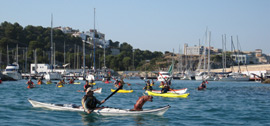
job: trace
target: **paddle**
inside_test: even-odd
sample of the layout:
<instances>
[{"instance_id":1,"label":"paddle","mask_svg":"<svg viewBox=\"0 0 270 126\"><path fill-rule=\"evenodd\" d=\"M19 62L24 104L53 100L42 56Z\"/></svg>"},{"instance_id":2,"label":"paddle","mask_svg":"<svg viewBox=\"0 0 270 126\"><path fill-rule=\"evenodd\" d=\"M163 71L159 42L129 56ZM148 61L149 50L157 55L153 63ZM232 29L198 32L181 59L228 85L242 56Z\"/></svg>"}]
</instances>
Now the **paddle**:
<instances>
[{"instance_id":1,"label":"paddle","mask_svg":"<svg viewBox=\"0 0 270 126\"><path fill-rule=\"evenodd\" d=\"M167 81L166 78L163 77L163 75L160 72L159 73L161 76L166 82L167 83L167 86L169 84ZM174 90L172 90L175 93L177 94ZM173 88L172 88L173 89Z\"/></svg>"},{"instance_id":2,"label":"paddle","mask_svg":"<svg viewBox=\"0 0 270 126\"><path fill-rule=\"evenodd\" d=\"M124 86L122 85L112 93L106 98L105 97L104 102L107 100L116 93L119 91L117 90L119 90ZM100 104L95 108L97 108L102 104L104 103L102 103ZM91 113L96 109L92 109L90 113Z\"/></svg>"}]
</instances>

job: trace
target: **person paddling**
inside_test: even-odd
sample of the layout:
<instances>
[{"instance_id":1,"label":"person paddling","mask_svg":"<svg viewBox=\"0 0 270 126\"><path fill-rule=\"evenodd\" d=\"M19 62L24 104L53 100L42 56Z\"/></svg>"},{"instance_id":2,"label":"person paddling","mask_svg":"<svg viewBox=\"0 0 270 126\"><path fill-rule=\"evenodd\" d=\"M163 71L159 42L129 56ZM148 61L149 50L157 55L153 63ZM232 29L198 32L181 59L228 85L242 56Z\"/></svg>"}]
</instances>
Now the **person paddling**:
<instances>
[{"instance_id":1,"label":"person paddling","mask_svg":"<svg viewBox=\"0 0 270 126\"><path fill-rule=\"evenodd\" d=\"M43 83L41 79L38 79L38 85L44 84Z\"/></svg>"},{"instance_id":2,"label":"person paddling","mask_svg":"<svg viewBox=\"0 0 270 126\"><path fill-rule=\"evenodd\" d=\"M135 105L134 103L134 108L130 110L133 111L142 111L143 109L142 108L144 104L148 101L152 102L153 101L153 97L151 96L143 96L139 97L139 98L136 103Z\"/></svg>"},{"instance_id":3,"label":"person paddling","mask_svg":"<svg viewBox=\"0 0 270 126\"><path fill-rule=\"evenodd\" d=\"M92 88L88 88L86 94L85 96L84 94L84 98L83 96L81 103L82 101L82 105L84 109L84 111L88 113L89 115L95 108L96 110L97 104L102 104L106 101L105 100L99 101L93 94L95 93L90 89Z\"/></svg>"},{"instance_id":4,"label":"person paddling","mask_svg":"<svg viewBox=\"0 0 270 126\"><path fill-rule=\"evenodd\" d=\"M201 90L206 89L206 83L207 82L203 81L198 88L198 90Z\"/></svg>"},{"instance_id":5,"label":"person paddling","mask_svg":"<svg viewBox=\"0 0 270 126\"><path fill-rule=\"evenodd\" d=\"M118 83L115 84L115 87L118 88L123 89L123 87L125 83L122 78L120 81L117 80Z\"/></svg>"},{"instance_id":6,"label":"person paddling","mask_svg":"<svg viewBox=\"0 0 270 126\"><path fill-rule=\"evenodd\" d=\"M58 87L64 87L63 83L64 84L65 83L64 80L60 80L56 85Z\"/></svg>"},{"instance_id":7,"label":"person paddling","mask_svg":"<svg viewBox=\"0 0 270 126\"><path fill-rule=\"evenodd\" d=\"M88 80L86 80L86 82L84 86L84 92L86 92L88 88L93 88L93 85L89 84Z\"/></svg>"},{"instance_id":8,"label":"person paddling","mask_svg":"<svg viewBox=\"0 0 270 126\"><path fill-rule=\"evenodd\" d=\"M27 88L33 88L34 86L34 84L30 78L26 83L28 86Z\"/></svg>"},{"instance_id":9,"label":"person paddling","mask_svg":"<svg viewBox=\"0 0 270 126\"><path fill-rule=\"evenodd\" d=\"M73 84L74 83L74 79L72 79L74 78L70 79L69 84Z\"/></svg>"},{"instance_id":10,"label":"person paddling","mask_svg":"<svg viewBox=\"0 0 270 126\"><path fill-rule=\"evenodd\" d=\"M170 86L167 82L163 85L165 86L161 89L161 93L166 93L170 90Z\"/></svg>"},{"instance_id":11,"label":"person paddling","mask_svg":"<svg viewBox=\"0 0 270 126\"><path fill-rule=\"evenodd\" d=\"M149 79L146 83L146 85L143 89L147 91L152 91L153 89L151 85Z\"/></svg>"}]
</instances>

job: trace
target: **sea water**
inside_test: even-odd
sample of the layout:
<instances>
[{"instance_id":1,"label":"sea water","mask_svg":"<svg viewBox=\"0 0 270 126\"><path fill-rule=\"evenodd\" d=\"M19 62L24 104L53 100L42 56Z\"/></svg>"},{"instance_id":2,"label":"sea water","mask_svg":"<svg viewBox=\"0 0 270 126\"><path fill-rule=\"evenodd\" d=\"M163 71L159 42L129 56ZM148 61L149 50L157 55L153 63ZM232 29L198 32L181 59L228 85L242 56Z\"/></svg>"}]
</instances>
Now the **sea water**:
<instances>
[{"instance_id":1,"label":"sea water","mask_svg":"<svg viewBox=\"0 0 270 126\"><path fill-rule=\"evenodd\" d=\"M172 80L172 88L176 89L187 88L190 95L188 98L174 98L154 97L152 102L146 102L143 108L148 109L169 105L172 107L162 116L149 115L135 116L101 116L90 114L90 115L83 113L64 111L56 111L40 108L33 108L27 99L30 98L41 102L61 104L74 104L79 105L84 94L83 92L76 92L79 90L83 90L84 81L79 85L66 84L63 88L59 88L54 84L50 84L36 85L36 87L32 89L27 89L26 80L22 80L18 81L4 81L0 86L0 126L18 126L48 126L52 125L59 126L63 125L68 126L74 126L91 125L95 126L100 125L104 126L105 125L113 126L118 125L123 125L127 126L132 125L165 125L175 126L186 125L190 126L197 125L203 126L204 125L251 125L255 126L264 125L270 125L270 85L253 82L220 82L216 81L207 83L207 89L202 91L195 90L200 85L201 81L192 81ZM124 89L133 89L134 93L118 93L114 95L102 105L106 106L125 109L131 109L134 105L140 96L144 95L143 88L146 82L142 80L124 80L132 85L131 86L125 85ZM110 88L114 88L113 84L106 84L102 82L96 82L95 88L102 87L102 94L93 94L100 100L104 99L111 94ZM158 87L159 83L157 81L153 89L160 90ZM37 84L37 80L33 80L35 84Z\"/></svg>"}]
</instances>

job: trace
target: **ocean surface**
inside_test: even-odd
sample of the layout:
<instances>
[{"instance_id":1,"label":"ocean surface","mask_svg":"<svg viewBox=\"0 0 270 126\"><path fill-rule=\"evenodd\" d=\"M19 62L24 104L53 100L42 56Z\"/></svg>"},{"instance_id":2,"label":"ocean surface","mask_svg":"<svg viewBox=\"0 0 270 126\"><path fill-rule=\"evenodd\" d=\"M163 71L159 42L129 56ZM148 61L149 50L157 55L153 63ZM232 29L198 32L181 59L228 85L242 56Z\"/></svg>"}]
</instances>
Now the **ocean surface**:
<instances>
[{"instance_id":1,"label":"ocean surface","mask_svg":"<svg viewBox=\"0 0 270 126\"><path fill-rule=\"evenodd\" d=\"M33 108L27 99L31 98L31 99L43 102L67 104L71 103L79 105L84 94L83 92L76 92L79 90L83 90L84 81L79 85L70 85L68 84L61 88L57 88L55 84L43 85L36 85L36 87L32 89L27 89L26 80L22 80L18 81L6 81L0 84L0 126L49 126L53 125L58 126L79 126L88 125L99 126L97 125L107 126L126 125L124 126L143 125L141 126L149 125L153 126L158 125L164 126L168 125L173 126L185 125L189 126L200 125L198 126L210 125L219 126L230 125L242 125L263 126L270 125L270 85L253 82L210 82L207 85L207 90L201 91L196 90L201 81L191 81L173 80L172 87L176 89L187 88L190 95L188 98L172 98L154 97L152 102L146 102L143 108L156 108L168 105L172 107L162 116L151 116L147 115L143 116L101 116L90 114L90 115L82 113L65 111L56 111L39 108ZM127 109L131 109L141 95L142 96L144 91L142 89L145 84L144 80L124 80L132 85L129 88L126 84L124 89L134 88L134 93L120 94L116 94L106 101L103 105L106 106ZM101 94L94 94L100 100L104 99L111 94L110 89L113 88L113 84L107 84L98 81L95 87L102 87L103 89ZM159 83L157 81L153 89L159 89L158 87ZM36 84L37 80L33 80Z\"/></svg>"}]
</instances>

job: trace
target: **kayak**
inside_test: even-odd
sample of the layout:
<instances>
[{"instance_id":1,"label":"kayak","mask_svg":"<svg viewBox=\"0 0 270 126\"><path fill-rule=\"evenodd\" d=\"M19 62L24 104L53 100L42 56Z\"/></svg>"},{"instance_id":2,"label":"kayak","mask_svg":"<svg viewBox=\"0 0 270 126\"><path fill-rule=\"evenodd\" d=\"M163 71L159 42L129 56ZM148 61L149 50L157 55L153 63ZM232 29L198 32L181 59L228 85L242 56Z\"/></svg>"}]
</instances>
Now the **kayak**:
<instances>
[{"instance_id":1,"label":"kayak","mask_svg":"<svg viewBox=\"0 0 270 126\"><path fill-rule=\"evenodd\" d=\"M102 89L103 88L99 88L91 90L95 92L93 93L101 93ZM76 92L86 92L83 90L79 90Z\"/></svg>"},{"instance_id":2,"label":"kayak","mask_svg":"<svg viewBox=\"0 0 270 126\"><path fill-rule=\"evenodd\" d=\"M60 88L64 86L63 85L59 85L56 87Z\"/></svg>"},{"instance_id":3,"label":"kayak","mask_svg":"<svg viewBox=\"0 0 270 126\"><path fill-rule=\"evenodd\" d=\"M96 85L96 83L89 83L89 85Z\"/></svg>"},{"instance_id":4,"label":"kayak","mask_svg":"<svg viewBox=\"0 0 270 126\"><path fill-rule=\"evenodd\" d=\"M75 82L72 84L81 84L81 82Z\"/></svg>"},{"instance_id":5,"label":"kayak","mask_svg":"<svg viewBox=\"0 0 270 126\"><path fill-rule=\"evenodd\" d=\"M32 86L28 85L27 88L30 89L34 88L34 86Z\"/></svg>"},{"instance_id":6,"label":"kayak","mask_svg":"<svg viewBox=\"0 0 270 126\"><path fill-rule=\"evenodd\" d=\"M127 90L121 89L116 92L118 93L132 93L134 91L132 90ZM114 92L116 90L112 89L111 88L111 92Z\"/></svg>"},{"instance_id":7,"label":"kayak","mask_svg":"<svg viewBox=\"0 0 270 126\"><path fill-rule=\"evenodd\" d=\"M167 97L182 98L187 98L189 95L189 93L182 94L170 93L156 93L149 91L147 91L148 95L155 96Z\"/></svg>"},{"instance_id":8,"label":"kayak","mask_svg":"<svg viewBox=\"0 0 270 126\"><path fill-rule=\"evenodd\" d=\"M198 87L197 90L206 90L206 88L200 87Z\"/></svg>"},{"instance_id":9,"label":"kayak","mask_svg":"<svg viewBox=\"0 0 270 126\"><path fill-rule=\"evenodd\" d=\"M94 93L101 93L102 89L103 88L96 88L98 89L94 89Z\"/></svg>"},{"instance_id":10,"label":"kayak","mask_svg":"<svg viewBox=\"0 0 270 126\"><path fill-rule=\"evenodd\" d=\"M107 83L112 83L112 81L104 81L104 83L109 84Z\"/></svg>"},{"instance_id":11,"label":"kayak","mask_svg":"<svg viewBox=\"0 0 270 126\"><path fill-rule=\"evenodd\" d=\"M95 114L100 115L115 116L119 116L136 115L162 115L171 107L168 105L166 106L154 109L144 109L141 111L132 111L129 109L121 109L117 108L103 107L99 109L96 109L92 112ZM66 111L83 112L84 112L84 109L81 107L83 106L78 106L74 104L60 104L44 103L36 101L29 99L28 100L31 104L33 107L50 109L53 110Z\"/></svg>"},{"instance_id":12,"label":"kayak","mask_svg":"<svg viewBox=\"0 0 270 126\"><path fill-rule=\"evenodd\" d=\"M162 86L159 86L159 88L163 88L165 86L160 85Z\"/></svg>"},{"instance_id":13,"label":"kayak","mask_svg":"<svg viewBox=\"0 0 270 126\"><path fill-rule=\"evenodd\" d=\"M184 89L171 89L167 92L169 93L171 93L184 94L187 90L187 88L182 88ZM157 93L161 93L161 90L152 90L152 92Z\"/></svg>"},{"instance_id":14,"label":"kayak","mask_svg":"<svg viewBox=\"0 0 270 126\"><path fill-rule=\"evenodd\" d=\"M46 84L52 84L52 82L46 82Z\"/></svg>"}]
</instances>

